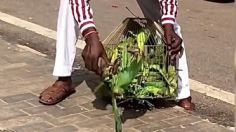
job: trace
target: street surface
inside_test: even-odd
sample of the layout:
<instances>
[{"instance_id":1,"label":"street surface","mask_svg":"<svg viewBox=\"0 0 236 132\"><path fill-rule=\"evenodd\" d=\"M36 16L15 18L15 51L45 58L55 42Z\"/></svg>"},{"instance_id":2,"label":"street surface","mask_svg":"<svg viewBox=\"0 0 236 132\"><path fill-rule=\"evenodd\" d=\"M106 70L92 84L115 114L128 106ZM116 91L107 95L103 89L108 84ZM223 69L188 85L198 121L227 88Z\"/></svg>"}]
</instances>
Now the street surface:
<instances>
[{"instance_id":1,"label":"street surface","mask_svg":"<svg viewBox=\"0 0 236 132\"><path fill-rule=\"evenodd\" d=\"M25 47L17 44L13 45L5 41L0 38L0 42L1 46L0 51L2 53L0 56L0 83L1 87L0 92L0 130L6 130L9 132L114 132L114 124L112 112L112 108L109 102L97 97L91 92L98 84L98 77L91 73L83 69L77 69L74 73L73 79L77 92L64 101L54 106L45 106L39 103L38 102L38 97L43 88L47 87L55 79L50 75L54 60L46 58L35 52L30 51ZM189 113L178 107L174 107L170 104L162 105L158 104L156 109L150 111L144 108L132 109L124 109L122 115L124 132L205 132L231 132L228 127L226 128L212 123L207 120L200 118L198 114L194 113Z\"/></svg>"},{"instance_id":2,"label":"street surface","mask_svg":"<svg viewBox=\"0 0 236 132\"><path fill-rule=\"evenodd\" d=\"M190 78L207 85L213 86L219 89L232 93L234 92L234 70L233 66L234 46L235 39L233 35L234 23L233 24L234 3L216 3L214 2L189 0L187 1L179 1L179 8L178 21L182 27L183 35L187 53L190 74ZM42 26L56 31L57 14L59 5L59 0L39 0L23 0L19 1L15 0L0 0L0 12L2 12ZM142 16L142 13L135 0L131 0L127 1L123 0L118 1L112 0L100 0L99 2L95 1L90 1L94 11L96 25L103 41L109 34L123 19L132 15L125 7L127 6L135 15ZM55 53L55 40L15 26L0 20L0 36L6 41L12 44L17 44L26 45L36 50L46 54L49 59L53 60ZM196 114L213 122L226 126L234 126L234 106L221 100L206 96L195 91L192 91L193 100L197 107ZM83 67L82 60L80 56L81 51L79 48L75 67ZM44 76L51 76L50 72L46 72ZM43 84L39 89L43 89L47 85ZM113 8L115 4L118 8ZM45 84L50 84L50 82Z\"/></svg>"}]
</instances>

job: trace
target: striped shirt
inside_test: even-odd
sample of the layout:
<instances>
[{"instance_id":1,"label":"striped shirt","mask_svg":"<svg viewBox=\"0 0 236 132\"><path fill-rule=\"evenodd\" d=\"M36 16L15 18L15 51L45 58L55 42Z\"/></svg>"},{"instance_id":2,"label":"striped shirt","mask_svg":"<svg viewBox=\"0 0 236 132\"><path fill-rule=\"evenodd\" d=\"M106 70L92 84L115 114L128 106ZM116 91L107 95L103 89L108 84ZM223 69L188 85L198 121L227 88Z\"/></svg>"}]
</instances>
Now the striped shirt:
<instances>
[{"instance_id":1,"label":"striped shirt","mask_svg":"<svg viewBox=\"0 0 236 132\"><path fill-rule=\"evenodd\" d=\"M70 3L72 11L74 18L77 22L79 26L80 31L83 35L83 31L88 28L91 27L95 27L95 25L93 19L93 13L92 9L89 4L89 0L70 0ZM174 24L175 22L176 17L177 13L177 0L158 0L160 4L162 17L161 20L162 24Z\"/></svg>"},{"instance_id":2,"label":"striped shirt","mask_svg":"<svg viewBox=\"0 0 236 132\"><path fill-rule=\"evenodd\" d=\"M161 7L162 19L161 17L162 24L168 24L166 23L173 24L175 23L175 21L177 13L177 7L178 1L176 0L159 0L160 6Z\"/></svg>"}]
</instances>

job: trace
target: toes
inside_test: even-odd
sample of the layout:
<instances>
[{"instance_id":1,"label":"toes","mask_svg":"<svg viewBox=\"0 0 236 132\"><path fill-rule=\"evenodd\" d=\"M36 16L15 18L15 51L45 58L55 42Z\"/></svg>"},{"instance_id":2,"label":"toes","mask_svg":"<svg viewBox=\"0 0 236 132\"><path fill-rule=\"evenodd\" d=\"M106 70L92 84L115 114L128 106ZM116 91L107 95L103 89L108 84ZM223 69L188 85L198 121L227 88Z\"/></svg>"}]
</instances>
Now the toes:
<instances>
[{"instance_id":1,"label":"toes","mask_svg":"<svg viewBox=\"0 0 236 132\"><path fill-rule=\"evenodd\" d=\"M40 96L40 100L44 102L50 102L54 99L49 95L48 94Z\"/></svg>"}]
</instances>

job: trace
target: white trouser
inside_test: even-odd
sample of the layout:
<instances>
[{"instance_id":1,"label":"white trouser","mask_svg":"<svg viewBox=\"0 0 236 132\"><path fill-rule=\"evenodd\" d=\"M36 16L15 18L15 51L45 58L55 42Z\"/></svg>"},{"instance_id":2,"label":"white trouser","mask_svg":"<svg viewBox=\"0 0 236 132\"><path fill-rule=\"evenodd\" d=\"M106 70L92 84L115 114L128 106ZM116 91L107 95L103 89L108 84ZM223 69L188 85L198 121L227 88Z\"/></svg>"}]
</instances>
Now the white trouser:
<instances>
[{"instance_id":1,"label":"white trouser","mask_svg":"<svg viewBox=\"0 0 236 132\"><path fill-rule=\"evenodd\" d=\"M178 86L178 95L177 99L182 99L186 98L190 96L190 88L189 81L188 68L187 64L186 53L184 45L184 43L182 43L183 49L184 47L183 55L179 59L178 64L179 68L178 75L179 73ZM175 32L182 38L181 30L180 26L176 23L175 24Z\"/></svg>"},{"instance_id":2,"label":"white trouser","mask_svg":"<svg viewBox=\"0 0 236 132\"><path fill-rule=\"evenodd\" d=\"M72 67L73 65L76 52L76 43L78 36L78 25L73 16L70 4L69 5L69 0L60 0L60 5L58 18L57 29L57 34L56 51L56 55L54 68L53 75L56 76L64 77L66 76L70 76L72 72Z\"/></svg>"},{"instance_id":3,"label":"white trouser","mask_svg":"<svg viewBox=\"0 0 236 132\"><path fill-rule=\"evenodd\" d=\"M69 0L61 0L60 5L58 20L57 31L56 55L54 70L53 75L59 77L67 76L71 76L72 71L72 67L73 65L76 52L76 42L78 38L78 30L77 26L78 26L77 22L74 20L70 5L69 4ZM179 77L180 77L178 85L178 95L177 99L182 99L186 98L190 96L190 89L189 84L188 69L187 65L186 54L184 50L182 57L179 60ZM181 32L180 26L176 23L174 26L175 27L175 31L178 35L182 37ZM149 7L145 6L149 4L144 4L140 6L143 12L146 7L146 11L153 11L149 9L151 8ZM153 16L151 12L144 12L144 15L147 16L145 14L149 14L148 17ZM151 0L150 1L145 0L145 3L149 1L152 6L153 4ZM139 5L141 0L137 2L139 2ZM184 44L182 43L182 44L184 48Z\"/></svg>"}]
</instances>

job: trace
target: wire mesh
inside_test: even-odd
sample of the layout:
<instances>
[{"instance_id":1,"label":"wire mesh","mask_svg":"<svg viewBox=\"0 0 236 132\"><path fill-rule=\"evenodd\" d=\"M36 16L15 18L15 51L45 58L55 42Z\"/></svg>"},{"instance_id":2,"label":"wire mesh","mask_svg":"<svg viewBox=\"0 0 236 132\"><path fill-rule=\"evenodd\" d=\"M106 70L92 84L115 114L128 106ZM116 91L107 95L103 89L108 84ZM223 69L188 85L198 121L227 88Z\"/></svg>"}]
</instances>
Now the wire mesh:
<instances>
[{"instance_id":1,"label":"wire mesh","mask_svg":"<svg viewBox=\"0 0 236 132\"><path fill-rule=\"evenodd\" d=\"M164 37L164 33L162 27L157 23L149 19L143 18L127 18L105 39L103 42L105 49L113 49L117 48L118 44L123 41L135 36L141 31L145 30L143 29L148 29L146 33L149 34L149 38L145 45L144 52L144 59L147 65L144 64L143 69L148 68L150 69L146 76L139 76L135 77L138 79L138 84L142 85L142 81L157 82L165 82L165 84L166 88L168 84L166 82L164 77L151 68L149 68L153 65L159 65L161 70L162 69L166 69L167 73L168 71L168 66L171 65L169 57L167 53L167 48L166 43ZM146 96L142 98L168 98L170 97L165 97L162 95L146 95ZM134 94L134 93L127 91L125 95L121 97L124 98L132 98ZM133 50L137 49L137 45L133 45L128 49L130 50L134 49ZM130 87L130 91L136 91L131 88L137 84L131 84ZM140 74L141 74L145 71L140 70Z\"/></svg>"}]
</instances>

